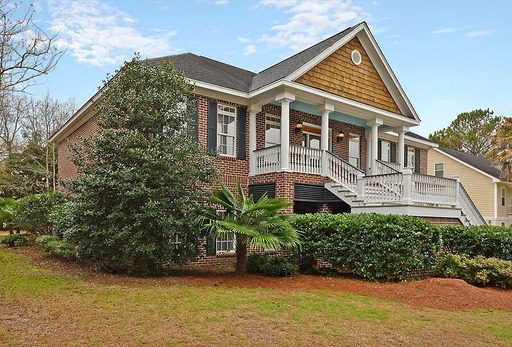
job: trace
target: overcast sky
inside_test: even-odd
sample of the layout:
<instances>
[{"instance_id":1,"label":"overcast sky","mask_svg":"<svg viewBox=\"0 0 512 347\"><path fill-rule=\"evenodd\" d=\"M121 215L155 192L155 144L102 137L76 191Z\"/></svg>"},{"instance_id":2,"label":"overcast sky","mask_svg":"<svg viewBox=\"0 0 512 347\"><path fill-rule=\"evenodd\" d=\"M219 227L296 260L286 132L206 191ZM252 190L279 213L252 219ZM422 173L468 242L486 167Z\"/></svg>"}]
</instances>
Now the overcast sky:
<instances>
[{"instance_id":1,"label":"overcast sky","mask_svg":"<svg viewBox=\"0 0 512 347\"><path fill-rule=\"evenodd\" d=\"M273 0L250 1L232 0L127 0L111 1L89 0L51 0L35 2L39 25L51 34L58 34L58 44L67 50L57 69L30 90L35 96L49 93L62 99L74 98L79 107L95 92L108 72L112 72L137 51L144 57L154 57L186 52L199 54L257 72L319 41L361 21L367 21L380 46L422 120L422 126L413 130L424 135L447 125L458 113L476 108L490 108L500 115L512 115L512 1L417 1Z\"/></svg>"}]
</instances>

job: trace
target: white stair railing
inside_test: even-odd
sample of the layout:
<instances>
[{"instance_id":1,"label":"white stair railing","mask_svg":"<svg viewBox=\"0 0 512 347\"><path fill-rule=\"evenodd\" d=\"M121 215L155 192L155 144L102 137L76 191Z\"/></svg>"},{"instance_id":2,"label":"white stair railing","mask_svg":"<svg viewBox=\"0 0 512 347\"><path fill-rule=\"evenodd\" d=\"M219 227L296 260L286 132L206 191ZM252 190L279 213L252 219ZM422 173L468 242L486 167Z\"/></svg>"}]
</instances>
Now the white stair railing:
<instances>
[{"instance_id":1,"label":"white stair railing","mask_svg":"<svg viewBox=\"0 0 512 347\"><path fill-rule=\"evenodd\" d=\"M459 186L459 202L461 209L464 214L468 219L472 225L485 225L486 223L484 219L463 186L460 182L458 182Z\"/></svg>"},{"instance_id":2,"label":"white stair railing","mask_svg":"<svg viewBox=\"0 0 512 347\"><path fill-rule=\"evenodd\" d=\"M326 176L338 183L342 185L351 191L356 193L358 179L364 177L363 171L354 166L335 155L327 151L325 154L326 156L324 162L326 166Z\"/></svg>"},{"instance_id":3,"label":"white stair railing","mask_svg":"<svg viewBox=\"0 0 512 347\"><path fill-rule=\"evenodd\" d=\"M277 146L273 146L260 149L254 151L256 165L255 170L255 174L263 174L268 173L275 172L279 171L280 167L280 145L275 145Z\"/></svg>"},{"instance_id":4,"label":"white stair railing","mask_svg":"<svg viewBox=\"0 0 512 347\"><path fill-rule=\"evenodd\" d=\"M399 169L396 168L392 165L396 163L384 162L380 160L376 160L375 166L376 172L375 174L380 175L387 174L391 174L399 172Z\"/></svg>"},{"instance_id":5,"label":"white stair railing","mask_svg":"<svg viewBox=\"0 0 512 347\"><path fill-rule=\"evenodd\" d=\"M400 173L391 173L389 174L366 176L363 178L364 184L363 199L365 203L399 202L402 201L403 193L403 175Z\"/></svg>"}]
</instances>

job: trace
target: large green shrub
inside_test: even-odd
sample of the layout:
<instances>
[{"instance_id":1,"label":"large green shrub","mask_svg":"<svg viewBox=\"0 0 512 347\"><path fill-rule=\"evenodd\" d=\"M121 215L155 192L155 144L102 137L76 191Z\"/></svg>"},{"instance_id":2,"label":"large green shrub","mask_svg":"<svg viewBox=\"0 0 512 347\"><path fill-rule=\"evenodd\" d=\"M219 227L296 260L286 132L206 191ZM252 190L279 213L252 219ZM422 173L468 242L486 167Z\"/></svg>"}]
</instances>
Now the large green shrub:
<instances>
[{"instance_id":1,"label":"large green shrub","mask_svg":"<svg viewBox=\"0 0 512 347\"><path fill-rule=\"evenodd\" d=\"M60 240L52 236L48 235L44 235L36 238L36 243L46 251L52 255L63 258L71 259L76 257L76 247L66 241Z\"/></svg>"},{"instance_id":2,"label":"large green shrub","mask_svg":"<svg viewBox=\"0 0 512 347\"><path fill-rule=\"evenodd\" d=\"M249 256L247 262L247 272L255 274L262 274L267 276L282 277L290 277L295 275L297 271L294 265L289 261L285 258L281 256L273 256L275 257L253 254Z\"/></svg>"},{"instance_id":3,"label":"large green shrub","mask_svg":"<svg viewBox=\"0 0 512 347\"><path fill-rule=\"evenodd\" d=\"M57 206L65 202L66 198L64 194L57 192L49 192L46 193L31 195L19 199L16 211L16 224L23 230L33 233L50 233L52 229L53 224L50 218L53 209Z\"/></svg>"},{"instance_id":4,"label":"large green shrub","mask_svg":"<svg viewBox=\"0 0 512 347\"><path fill-rule=\"evenodd\" d=\"M512 288L512 261L508 261L494 258L486 258L482 257L470 258L464 255L447 254L439 259L436 265L436 273L438 276L452 278L460 278L471 284L482 286L492 286L504 288Z\"/></svg>"},{"instance_id":5,"label":"large green shrub","mask_svg":"<svg viewBox=\"0 0 512 347\"><path fill-rule=\"evenodd\" d=\"M440 228L443 247L448 252L456 254L464 254L472 257L481 256L489 258L493 257L508 260L512 260L512 229L496 226L444 226Z\"/></svg>"},{"instance_id":6,"label":"large green shrub","mask_svg":"<svg viewBox=\"0 0 512 347\"><path fill-rule=\"evenodd\" d=\"M18 202L13 198L4 197L0 199L0 230L9 230L11 233L15 229L17 229L16 218L16 214Z\"/></svg>"},{"instance_id":7,"label":"large green shrub","mask_svg":"<svg viewBox=\"0 0 512 347\"><path fill-rule=\"evenodd\" d=\"M293 226L301 232L302 249L297 255L302 266L312 266L315 260L322 260L330 263L335 267L341 268L363 278L375 280L404 280L414 271L433 268L440 245L440 239L438 229L429 223L416 217L393 215L365 214L307 214L294 217L292 221Z\"/></svg>"},{"instance_id":8,"label":"large green shrub","mask_svg":"<svg viewBox=\"0 0 512 347\"><path fill-rule=\"evenodd\" d=\"M24 245L27 241L25 237L23 235L19 234L13 234L5 236L4 237L0 239L0 243L9 247L18 247Z\"/></svg>"}]
</instances>

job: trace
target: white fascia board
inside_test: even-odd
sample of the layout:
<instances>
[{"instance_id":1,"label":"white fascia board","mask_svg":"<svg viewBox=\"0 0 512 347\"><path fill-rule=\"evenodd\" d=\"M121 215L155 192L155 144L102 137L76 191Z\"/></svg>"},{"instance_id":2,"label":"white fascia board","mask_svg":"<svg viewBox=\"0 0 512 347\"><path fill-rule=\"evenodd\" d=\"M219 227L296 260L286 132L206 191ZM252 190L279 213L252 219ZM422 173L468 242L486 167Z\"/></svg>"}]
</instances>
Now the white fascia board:
<instances>
[{"instance_id":1,"label":"white fascia board","mask_svg":"<svg viewBox=\"0 0 512 347\"><path fill-rule=\"evenodd\" d=\"M437 148L433 148L435 151L465 166L487 177L491 178L492 182L495 183L501 182L502 181L489 174L479 169L474 167L459 159Z\"/></svg>"},{"instance_id":2,"label":"white fascia board","mask_svg":"<svg viewBox=\"0 0 512 347\"><path fill-rule=\"evenodd\" d=\"M416 143L433 148L437 148L440 146L439 145L433 142L420 139L407 135L405 135L404 138L405 140L410 142L411 143ZM385 133L393 137L394 138L398 138L398 133L397 133L394 131L386 131Z\"/></svg>"},{"instance_id":3,"label":"white fascia board","mask_svg":"<svg viewBox=\"0 0 512 347\"><path fill-rule=\"evenodd\" d=\"M188 78L186 79L191 85L195 86L216 91L219 92L244 98L249 98L249 93L240 91L233 89L224 87L210 83L204 82Z\"/></svg>"},{"instance_id":4,"label":"white fascia board","mask_svg":"<svg viewBox=\"0 0 512 347\"><path fill-rule=\"evenodd\" d=\"M95 104L102 94L102 90L97 91L90 99L75 112L73 116L64 123L49 139L48 142L51 143L58 139L62 133L63 133L73 124L91 107Z\"/></svg>"}]
</instances>

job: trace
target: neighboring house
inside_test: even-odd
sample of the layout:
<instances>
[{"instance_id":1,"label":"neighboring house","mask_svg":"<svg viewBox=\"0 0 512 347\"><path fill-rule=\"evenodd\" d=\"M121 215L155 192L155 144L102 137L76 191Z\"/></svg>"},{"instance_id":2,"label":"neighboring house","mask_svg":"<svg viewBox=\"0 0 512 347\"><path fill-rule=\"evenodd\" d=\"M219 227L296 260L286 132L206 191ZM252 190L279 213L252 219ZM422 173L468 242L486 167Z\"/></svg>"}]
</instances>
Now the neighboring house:
<instances>
[{"instance_id":1,"label":"neighboring house","mask_svg":"<svg viewBox=\"0 0 512 347\"><path fill-rule=\"evenodd\" d=\"M452 149L438 147L429 151L428 158L428 173L440 177L457 177L460 181L483 217L488 224L510 227L512 223L512 183L500 178L500 167L490 160L467 153L460 152Z\"/></svg>"},{"instance_id":2,"label":"neighboring house","mask_svg":"<svg viewBox=\"0 0 512 347\"><path fill-rule=\"evenodd\" d=\"M230 186L239 181L257 197L264 193L293 201L288 213L311 212L393 213L420 216L437 223L483 224L477 210L455 180L428 176L428 151L436 145L408 130L420 124L420 120L365 22L345 30L258 73L248 71L204 57L188 53L149 60L155 63L169 59L182 70L193 85L197 106L195 130L199 143L218 152L214 160L222 172L222 180ZM58 144L60 179L64 181L78 174L69 159L69 145L97 131L93 106L101 95L96 94L50 139ZM213 255L219 249L229 248L230 239L207 244L208 253Z\"/></svg>"}]
</instances>

